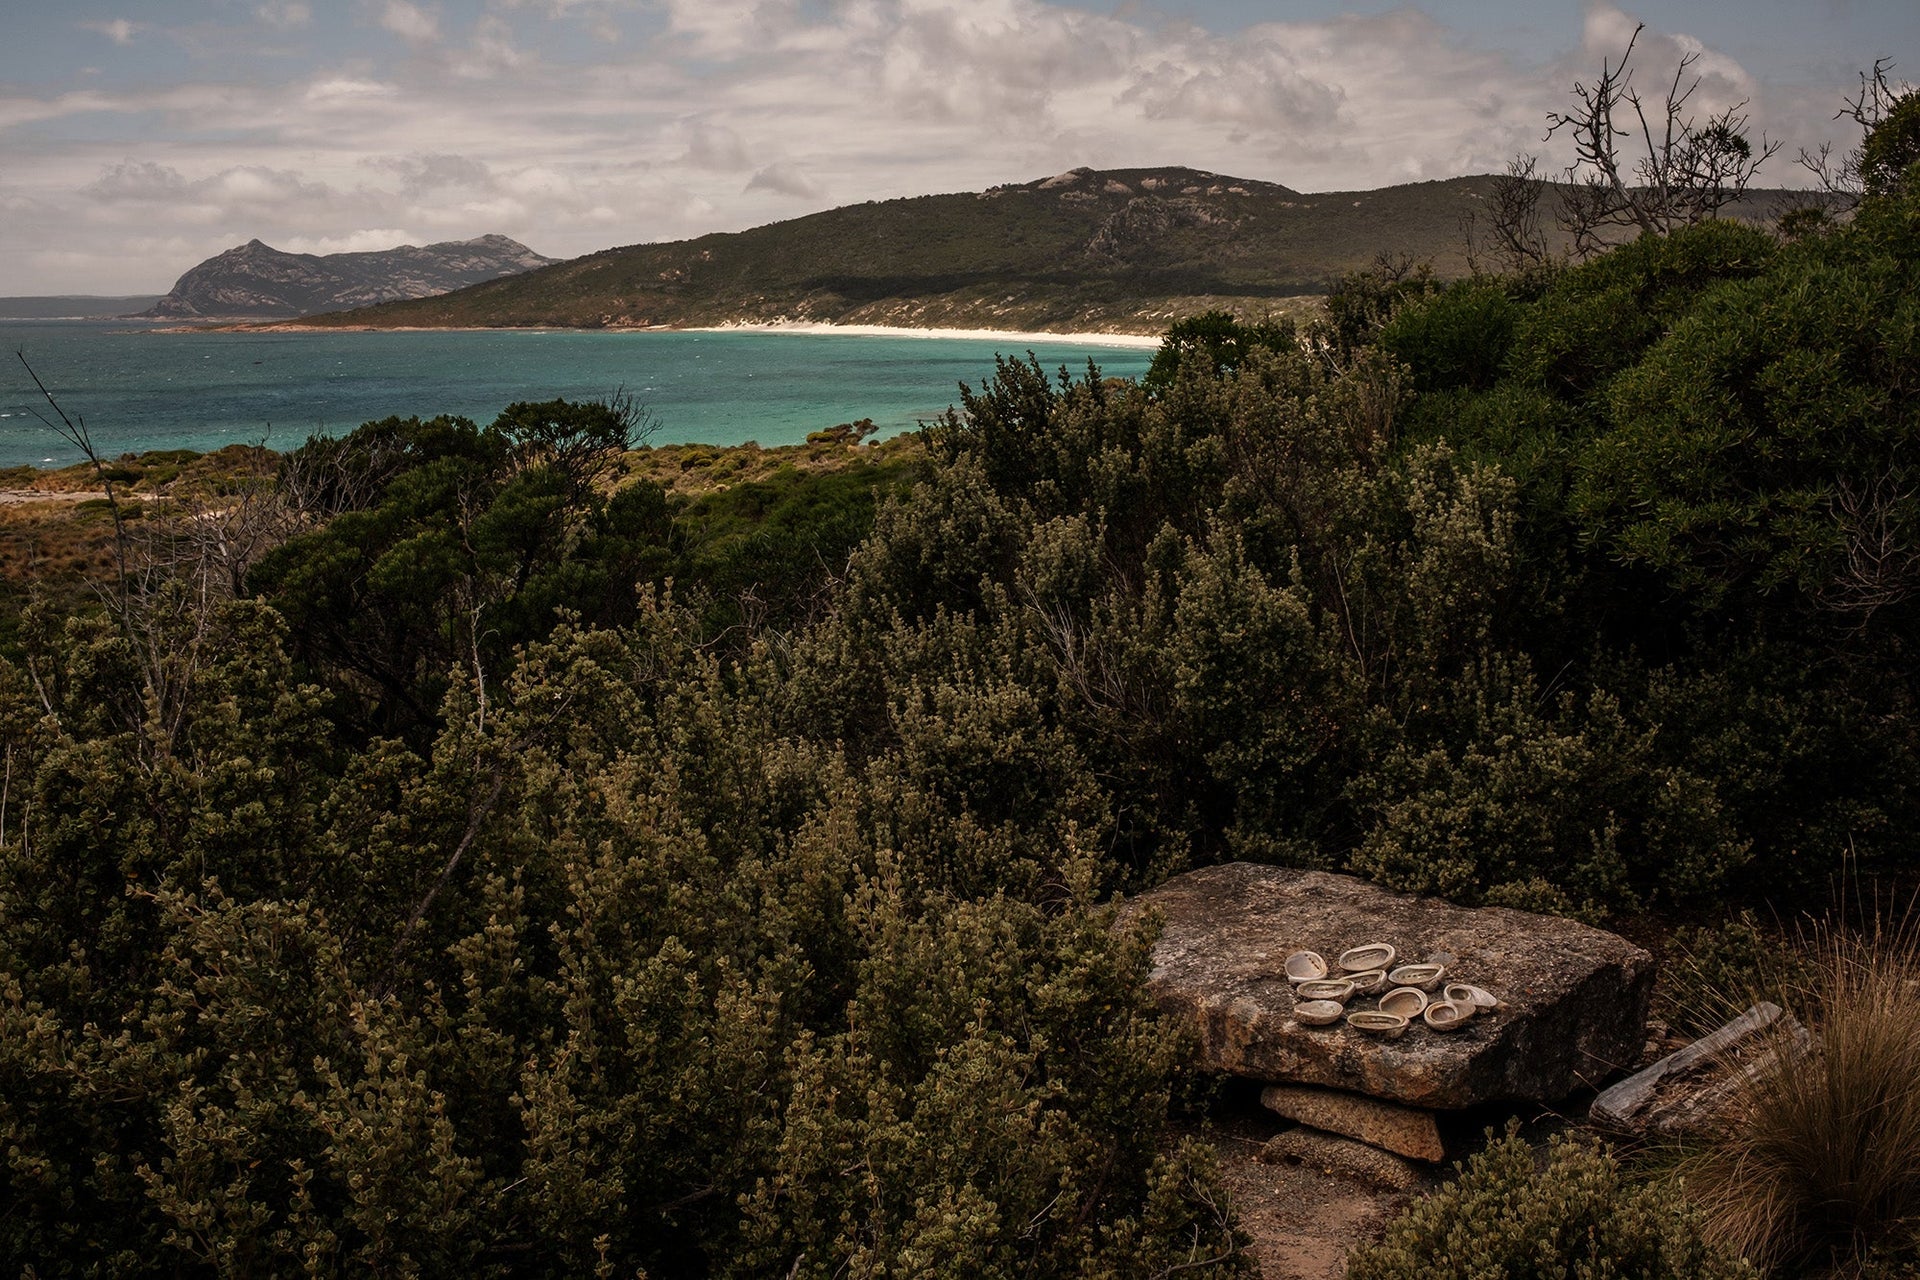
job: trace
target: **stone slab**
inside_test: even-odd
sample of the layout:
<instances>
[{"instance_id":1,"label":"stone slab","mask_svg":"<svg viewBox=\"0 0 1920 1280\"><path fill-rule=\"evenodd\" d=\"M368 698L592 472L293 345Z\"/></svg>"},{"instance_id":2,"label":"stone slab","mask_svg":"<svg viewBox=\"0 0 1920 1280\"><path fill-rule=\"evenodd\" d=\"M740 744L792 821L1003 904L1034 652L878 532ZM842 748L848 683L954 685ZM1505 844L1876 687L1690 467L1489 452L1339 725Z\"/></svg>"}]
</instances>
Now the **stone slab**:
<instances>
[{"instance_id":1,"label":"stone slab","mask_svg":"<svg viewBox=\"0 0 1920 1280\"><path fill-rule=\"evenodd\" d=\"M1717 1128L1732 1111L1741 1086L1759 1073L1774 1068L1782 1053L1798 1058L1810 1051L1810 1035L1796 1019L1771 1002L1761 1002L1720 1028L1600 1093L1589 1107L1589 1119L1599 1126L1626 1133L1679 1137L1705 1133Z\"/></svg>"},{"instance_id":2,"label":"stone slab","mask_svg":"<svg viewBox=\"0 0 1920 1280\"><path fill-rule=\"evenodd\" d=\"M1458 1109L1496 1101L1557 1102L1582 1087L1595 1087L1633 1064L1641 1048L1655 967L1651 954L1616 935L1568 920L1503 908L1463 908L1435 898L1391 892L1350 876L1231 862L1186 873L1125 904L1123 918L1151 910L1162 922L1148 985L1163 1012L1190 1025L1200 1038L1202 1067L1268 1082L1317 1085L1432 1109ZM1292 1020L1293 994L1281 967L1289 953L1309 948L1331 959L1346 948L1376 940L1397 946L1401 964L1445 955L1451 978L1482 986L1507 1005L1445 1035L1418 1025L1396 1040L1381 1040L1338 1024L1316 1029ZM1372 1007L1372 999L1356 998L1348 1008Z\"/></svg>"},{"instance_id":3,"label":"stone slab","mask_svg":"<svg viewBox=\"0 0 1920 1280\"><path fill-rule=\"evenodd\" d=\"M1284 1118L1370 1144L1403 1156L1432 1163L1444 1160L1446 1153L1433 1112L1358 1095L1311 1086L1281 1084L1267 1086L1261 1093L1262 1104Z\"/></svg>"},{"instance_id":4,"label":"stone slab","mask_svg":"<svg viewBox=\"0 0 1920 1280\"><path fill-rule=\"evenodd\" d=\"M1260 1154L1260 1160L1270 1164L1292 1163L1374 1187L1403 1192L1420 1186L1426 1181L1420 1167L1400 1156L1351 1139L1302 1127L1284 1131L1267 1142Z\"/></svg>"}]
</instances>

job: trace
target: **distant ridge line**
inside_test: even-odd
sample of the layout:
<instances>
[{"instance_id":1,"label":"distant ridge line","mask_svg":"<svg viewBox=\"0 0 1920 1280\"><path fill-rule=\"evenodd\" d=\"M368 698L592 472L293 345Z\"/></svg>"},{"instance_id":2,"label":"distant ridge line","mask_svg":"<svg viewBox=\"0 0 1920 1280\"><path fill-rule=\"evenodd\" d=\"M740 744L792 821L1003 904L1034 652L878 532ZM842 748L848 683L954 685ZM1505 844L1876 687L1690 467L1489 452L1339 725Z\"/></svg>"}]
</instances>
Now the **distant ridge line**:
<instances>
[{"instance_id":1,"label":"distant ridge line","mask_svg":"<svg viewBox=\"0 0 1920 1280\"><path fill-rule=\"evenodd\" d=\"M640 328L788 322L1016 331L1156 333L1181 316L1219 307L1252 317L1305 311L1340 277L1385 257L1427 263L1441 279L1469 274L1462 220L1484 210L1498 177L1479 175L1352 192L1304 193L1279 184L1177 166L1102 170L1084 168L980 191L862 202L740 232L612 248L439 296L303 318L311 326L463 328ZM1788 192L1752 192L1734 212L1755 219L1775 217Z\"/></svg>"}]
</instances>

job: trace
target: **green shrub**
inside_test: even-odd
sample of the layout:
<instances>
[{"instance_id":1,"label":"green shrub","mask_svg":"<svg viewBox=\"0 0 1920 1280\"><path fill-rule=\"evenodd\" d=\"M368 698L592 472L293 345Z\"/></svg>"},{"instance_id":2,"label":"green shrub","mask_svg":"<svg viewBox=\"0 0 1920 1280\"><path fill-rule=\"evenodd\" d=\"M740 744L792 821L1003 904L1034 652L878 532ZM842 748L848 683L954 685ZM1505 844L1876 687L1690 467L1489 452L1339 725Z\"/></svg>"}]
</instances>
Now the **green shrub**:
<instances>
[{"instance_id":1,"label":"green shrub","mask_svg":"<svg viewBox=\"0 0 1920 1280\"><path fill-rule=\"evenodd\" d=\"M1378 344L1413 368L1416 389L1430 391L1462 387L1477 389L1489 388L1501 373L1514 332L1515 308L1499 285L1476 280L1461 282L1432 297L1403 306L1383 328Z\"/></svg>"},{"instance_id":2,"label":"green shrub","mask_svg":"<svg viewBox=\"0 0 1920 1280\"><path fill-rule=\"evenodd\" d=\"M1805 1017L1809 1012L1805 995L1816 988L1820 961L1797 947L1791 933L1776 924L1769 928L1750 910L1716 924L1679 927L1672 936L1672 954L1663 960L1662 977L1655 994L1654 1012L1682 1032L1700 1035L1715 1029L1761 1000L1779 1003Z\"/></svg>"},{"instance_id":3,"label":"green shrub","mask_svg":"<svg viewBox=\"0 0 1920 1280\"><path fill-rule=\"evenodd\" d=\"M1777 251L1776 242L1765 232L1735 223L1710 222L1667 236L1648 236L1562 275L1535 305L1523 311L1516 323L1510 370L1520 380L1564 395L1584 396L1639 359L1692 304L1695 298L1722 281L1744 279L1761 273Z\"/></svg>"},{"instance_id":4,"label":"green shrub","mask_svg":"<svg viewBox=\"0 0 1920 1280\"><path fill-rule=\"evenodd\" d=\"M1347 1280L1534 1280L1598 1280L1623 1276L1639 1280L1713 1280L1754 1275L1751 1267L1716 1248L1702 1236L1700 1217L1658 1185L1634 1185L1604 1146L1555 1138L1544 1169L1536 1170L1533 1150L1510 1125L1507 1136L1467 1161L1458 1179L1418 1201L1390 1226L1382 1243L1358 1250L1349 1258Z\"/></svg>"}]
</instances>

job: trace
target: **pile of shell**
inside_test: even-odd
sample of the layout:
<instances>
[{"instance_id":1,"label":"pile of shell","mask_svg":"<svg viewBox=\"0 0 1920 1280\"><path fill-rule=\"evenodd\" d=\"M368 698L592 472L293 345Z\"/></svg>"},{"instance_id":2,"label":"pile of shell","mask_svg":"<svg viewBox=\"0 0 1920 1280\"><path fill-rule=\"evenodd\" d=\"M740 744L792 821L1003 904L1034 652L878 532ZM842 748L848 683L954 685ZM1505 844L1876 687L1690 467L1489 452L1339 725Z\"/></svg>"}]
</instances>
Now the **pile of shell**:
<instances>
[{"instance_id":1,"label":"pile of shell","mask_svg":"<svg viewBox=\"0 0 1920 1280\"><path fill-rule=\"evenodd\" d=\"M1369 943L1343 952L1336 961L1341 977L1329 977L1329 966L1323 957L1312 951L1294 952L1284 963L1297 1000L1292 1014L1304 1026L1329 1026L1344 1019L1353 1029L1390 1039L1402 1035L1416 1018L1440 1033L1460 1029L1478 1012L1501 1009L1501 1001L1480 987L1462 983L1442 983L1447 970L1440 964L1408 964L1394 967L1397 949L1386 943ZM1354 996L1379 996L1376 1008L1348 1010L1346 1006Z\"/></svg>"}]
</instances>

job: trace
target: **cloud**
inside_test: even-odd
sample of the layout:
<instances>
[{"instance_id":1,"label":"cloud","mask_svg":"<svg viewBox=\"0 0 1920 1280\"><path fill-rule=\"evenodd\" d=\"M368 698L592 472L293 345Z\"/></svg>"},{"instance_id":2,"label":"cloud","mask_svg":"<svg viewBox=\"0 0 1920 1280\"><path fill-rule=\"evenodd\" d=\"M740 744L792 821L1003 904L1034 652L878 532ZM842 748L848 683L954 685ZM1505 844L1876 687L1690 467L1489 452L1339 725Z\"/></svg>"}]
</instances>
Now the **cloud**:
<instances>
[{"instance_id":1,"label":"cloud","mask_svg":"<svg viewBox=\"0 0 1920 1280\"><path fill-rule=\"evenodd\" d=\"M1645 30L1634 36L1639 20L1605 0L1589 0L1584 13L1581 47L1585 68L1582 80L1596 79L1603 62L1616 68L1633 43L1629 70L1635 85L1651 103L1664 96L1683 60L1692 59L1685 78L1700 81L1692 105L1701 115L1714 113L1755 97L1758 87L1753 77L1732 57L1709 48L1692 35Z\"/></svg>"},{"instance_id":2,"label":"cloud","mask_svg":"<svg viewBox=\"0 0 1920 1280\"><path fill-rule=\"evenodd\" d=\"M755 172L744 187L743 192L766 191L802 199L816 199L824 194L824 190L792 165L786 162L776 162Z\"/></svg>"},{"instance_id":3,"label":"cloud","mask_svg":"<svg viewBox=\"0 0 1920 1280\"><path fill-rule=\"evenodd\" d=\"M128 160L112 166L95 181L81 189L81 194L95 199L114 200L173 200L185 193L189 185L186 178L176 169L149 161Z\"/></svg>"},{"instance_id":4,"label":"cloud","mask_svg":"<svg viewBox=\"0 0 1920 1280\"><path fill-rule=\"evenodd\" d=\"M485 163L467 156L450 154L425 154L402 157L374 157L365 162L372 167L392 173L401 179L401 192L411 197L458 187L487 187L491 180L491 171Z\"/></svg>"},{"instance_id":5,"label":"cloud","mask_svg":"<svg viewBox=\"0 0 1920 1280\"><path fill-rule=\"evenodd\" d=\"M732 128L708 122L694 122L687 126L687 146L678 161L696 168L724 171L739 171L752 167L744 142Z\"/></svg>"},{"instance_id":6,"label":"cloud","mask_svg":"<svg viewBox=\"0 0 1920 1280\"><path fill-rule=\"evenodd\" d=\"M352 231L341 235L316 237L292 236L273 246L287 252L320 255L338 253L386 250L417 242L422 239L405 230L381 228Z\"/></svg>"},{"instance_id":7,"label":"cloud","mask_svg":"<svg viewBox=\"0 0 1920 1280\"><path fill-rule=\"evenodd\" d=\"M530 61L514 40L511 27L497 15L485 15L476 24L473 38L469 46L451 60L450 67L456 75L471 78L494 78L523 68Z\"/></svg>"},{"instance_id":8,"label":"cloud","mask_svg":"<svg viewBox=\"0 0 1920 1280\"><path fill-rule=\"evenodd\" d=\"M405 0L387 0L379 18L379 24L387 30L412 43L431 43L439 38L439 24L437 15Z\"/></svg>"},{"instance_id":9,"label":"cloud","mask_svg":"<svg viewBox=\"0 0 1920 1280\"><path fill-rule=\"evenodd\" d=\"M689 52L704 58L728 58L777 44L784 33L791 30L799 19L799 0L664 0L663 6L669 15L669 30L684 41ZM968 0L978 4L984 0Z\"/></svg>"},{"instance_id":10,"label":"cloud","mask_svg":"<svg viewBox=\"0 0 1920 1280\"><path fill-rule=\"evenodd\" d=\"M124 18L107 21L84 21L78 24L83 29L93 31L105 36L118 45L130 45L135 34L142 26Z\"/></svg>"},{"instance_id":11,"label":"cloud","mask_svg":"<svg viewBox=\"0 0 1920 1280\"><path fill-rule=\"evenodd\" d=\"M258 18L269 25L285 30L304 28L311 23L311 10L309 5L298 0L269 0L269 2L256 6L255 13Z\"/></svg>"},{"instance_id":12,"label":"cloud","mask_svg":"<svg viewBox=\"0 0 1920 1280\"><path fill-rule=\"evenodd\" d=\"M308 107L321 108L341 106L363 106L370 103L380 103L399 96L399 88L391 84L349 76L336 76L316 80L306 87L303 94L303 104Z\"/></svg>"},{"instance_id":13,"label":"cloud","mask_svg":"<svg viewBox=\"0 0 1920 1280\"><path fill-rule=\"evenodd\" d=\"M1561 30L1561 50L1531 60L1478 43L1410 6L1382 14L1261 22L1224 35L1181 22L1152 25L1134 10L1033 0L491 0L484 6L437 6L433 0L357 0L365 19L403 37L348 56L277 32L295 21L296 0L249 0L232 8L255 43L279 41L271 73L248 70L217 82L36 94L15 83L0 99L1 189L35 203L7 224L10 242L25 249L81 239L97 264L135 237L181 241L201 257L257 235L271 243L337 243L396 227L436 240L501 231L556 255L752 226L842 201L983 188L1073 168L1180 164L1322 192L1496 170L1517 150L1539 150L1546 111L1568 107L1567 87L1621 48L1634 20L1615 4L1594 0ZM1797 143L1825 137L1833 102L1757 81L1737 60L1684 33L1648 29L1633 57L1651 92L1681 56L1697 50L1703 107L1751 96L1755 118ZM178 274L193 262L125 258L117 280L48 281L48 292L142 288L128 273ZM604 20L630 24L620 46L595 44L590 27ZM1762 180L1793 180L1789 166L1776 162Z\"/></svg>"},{"instance_id":14,"label":"cloud","mask_svg":"<svg viewBox=\"0 0 1920 1280\"><path fill-rule=\"evenodd\" d=\"M37 99L25 96L0 97L0 130L83 113L115 110L124 99L98 91L83 91L64 94L52 99Z\"/></svg>"}]
</instances>

